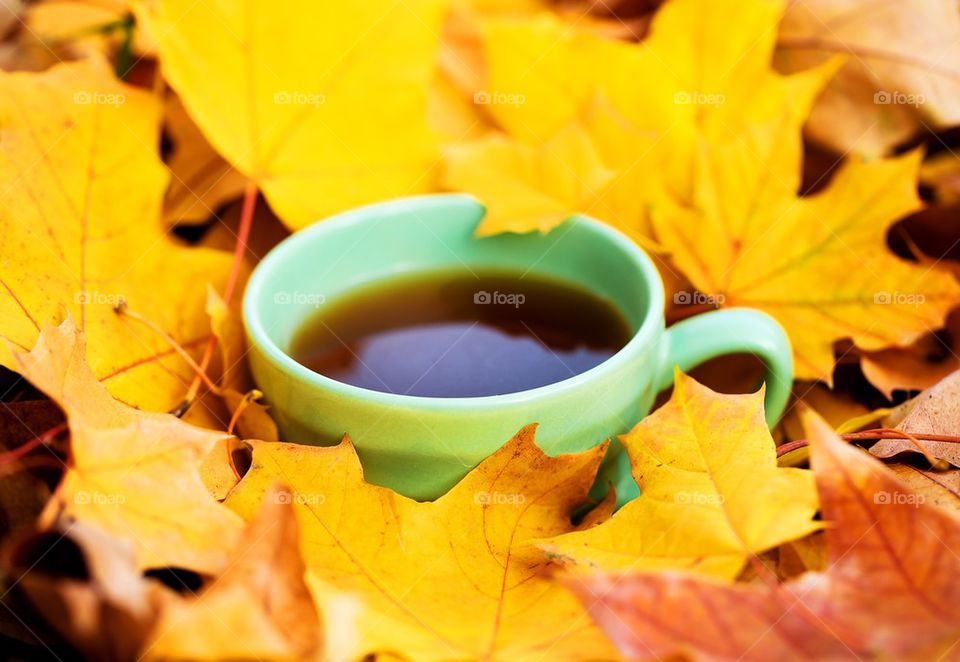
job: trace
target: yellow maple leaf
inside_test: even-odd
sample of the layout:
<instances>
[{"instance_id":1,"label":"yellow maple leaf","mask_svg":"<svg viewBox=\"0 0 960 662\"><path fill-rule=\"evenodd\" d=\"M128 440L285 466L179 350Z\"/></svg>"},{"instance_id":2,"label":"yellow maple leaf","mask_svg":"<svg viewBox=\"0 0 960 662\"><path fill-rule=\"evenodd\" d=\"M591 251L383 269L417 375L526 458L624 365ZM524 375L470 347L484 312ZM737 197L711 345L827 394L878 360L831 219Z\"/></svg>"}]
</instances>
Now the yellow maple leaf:
<instances>
[{"instance_id":1,"label":"yellow maple leaf","mask_svg":"<svg viewBox=\"0 0 960 662\"><path fill-rule=\"evenodd\" d=\"M448 148L446 176L448 180L469 191L498 191L498 204L489 209L479 230L481 234L506 231L527 232L534 230L549 231L570 216L570 210L589 208L613 176L613 172L602 164L590 137L579 127L571 126L550 139L543 150L521 143L512 143L503 137L495 135L479 142ZM576 163L581 172L572 171L566 163Z\"/></svg>"},{"instance_id":2,"label":"yellow maple leaf","mask_svg":"<svg viewBox=\"0 0 960 662\"><path fill-rule=\"evenodd\" d=\"M513 160L557 161L565 166L567 179L579 180L583 189L590 189L597 154L611 175L601 195L563 200L564 210L551 213L555 225L574 213L588 213L650 243L654 240L647 209L669 195L684 200L691 196L691 172L699 137L779 116L790 118L785 130L798 133L813 98L837 65L831 62L815 70L785 78L770 70L776 25L784 5L777 0L722 1L705 4L694 0L671 0L656 14L649 37L638 45L604 37L590 29L573 27L548 14L532 19L500 19L488 21L483 33L487 72L485 87L476 96L506 135L509 147L501 146L495 153L482 149L449 151L443 182L446 187L475 193L489 208L481 233L550 228L510 218L512 210L534 207L551 193L548 186L512 188L493 185L472 173L498 171L508 148L517 153ZM581 142L593 142L593 149L559 154L551 143L559 132L584 131ZM499 169L500 180L525 179L521 168ZM727 19L732 12L739 17L732 27Z\"/></svg>"},{"instance_id":3,"label":"yellow maple leaf","mask_svg":"<svg viewBox=\"0 0 960 662\"><path fill-rule=\"evenodd\" d=\"M253 0L240 8L227 4L196 3L191 0L155 0L139 13L156 38L164 74L212 145L238 170L257 183L276 213L292 228L302 227L333 212L375 200L426 191L434 185L431 170L438 157L436 138L427 128L427 92L432 76L444 1L431 0L318 3L307 0L280 2Z\"/></svg>"},{"instance_id":4,"label":"yellow maple leaf","mask_svg":"<svg viewBox=\"0 0 960 662\"><path fill-rule=\"evenodd\" d=\"M15 369L11 349L29 350L44 324L59 323L69 311L91 343L88 360L95 374L116 397L135 407L168 411L180 402L194 373L161 336L140 322L116 314L115 308L122 303L149 319L188 350L198 350L211 333L205 307L204 282L222 288L230 268L230 256L217 250L183 248L162 234L160 206L167 178L156 151L159 140L159 105L150 95L117 82L104 61L93 60L57 66L42 74L0 73L0 169L8 176L0 196L0 264L0 338L0 364Z\"/></svg>"},{"instance_id":5,"label":"yellow maple leaf","mask_svg":"<svg viewBox=\"0 0 960 662\"><path fill-rule=\"evenodd\" d=\"M569 564L610 569L658 570L663 569L688 569L724 577L736 577L748 557L814 531L819 527L812 519L818 508L813 475L806 470L777 468L775 446L764 419L763 392L745 395L719 395L677 371L672 399L621 438L629 456L633 474L640 486L641 495L621 508L612 518L588 530L566 534L541 543L542 548Z\"/></svg>"},{"instance_id":6,"label":"yellow maple leaf","mask_svg":"<svg viewBox=\"0 0 960 662\"><path fill-rule=\"evenodd\" d=\"M653 217L658 240L695 287L730 306L748 306L768 312L785 327L793 343L797 378L830 380L834 363L833 342L848 337L861 349L875 350L894 345L907 345L929 331L941 326L948 310L960 300L960 287L949 273L929 265L909 263L894 256L886 246L886 232L892 223L920 206L915 184L921 155L917 152L895 159L866 162L853 158L840 168L827 188L811 197L798 197L801 151L799 144L783 138L782 121L758 124L702 146L697 165L696 192L690 208L676 209L661 208Z\"/></svg>"},{"instance_id":7,"label":"yellow maple leaf","mask_svg":"<svg viewBox=\"0 0 960 662\"><path fill-rule=\"evenodd\" d=\"M50 522L60 517L74 518L133 544L140 568L175 566L208 573L223 570L231 546L239 537L243 524L237 516L212 498L200 478L199 468L205 456L226 436L187 424L172 415L138 411L116 401L96 379L85 360L85 340L70 317L57 327L45 327L31 353L14 355L16 370L65 410L70 430L70 458L65 475L45 509L44 520Z\"/></svg>"},{"instance_id":8,"label":"yellow maple leaf","mask_svg":"<svg viewBox=\"0 0 960 662\"><path fill-rule=\"evenodd\" d=\"M363 605L355 623L361 650L351 651L350 659L380 651L401 651L410 659L607 659L613 654L572 597L542 575L548 562L530 541L571 530L570 515L589 490L606 445L578 454L548 457L535 447L533 426L526 428L436 502L420 503L364 482L356 453L349 441L327 448L278 443L256 445L251 468L225 502L245 517L252 517L275 480L286 482L300 522L303 555L322 604L343 594L359 596Z\"/></svg>"}]
</instances>

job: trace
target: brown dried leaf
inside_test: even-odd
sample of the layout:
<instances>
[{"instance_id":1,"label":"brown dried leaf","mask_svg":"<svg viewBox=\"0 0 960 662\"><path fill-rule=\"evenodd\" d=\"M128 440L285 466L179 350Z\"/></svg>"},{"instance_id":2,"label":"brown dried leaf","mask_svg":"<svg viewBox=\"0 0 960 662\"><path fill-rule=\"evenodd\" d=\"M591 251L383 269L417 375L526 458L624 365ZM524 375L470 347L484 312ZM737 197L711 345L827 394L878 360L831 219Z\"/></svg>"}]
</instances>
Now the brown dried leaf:
<instances>
[{"instance_id":1,"label":"brown dried leaf","mask_svg":"<svg viewBox=\"0 0 960 662\"><path fill-rule=\"evenodd\" d=\"M816 66L839 53L848 54L846 63L817 101L807 125L809 135L840 153L852 152L872 156L881 155L908 138L922 126L943 127L960 123L960 17L954 0L914 0L910 2L878 2L874 0L793 0L780 25L778 61L783 71L792 72Z\"/></svg>"},{"instance_id":2,"label":"brown dried leaf","mask_svg":"<svg viewBox=\"0 0 960 662\"><path fill-rule=\"evenodd\" d=\"M910 433L921 439L921 444L933 457L945 460L955 467L960 467L960 443L929 441L922 440L923 433L943 435L960 435L960 372L958 370L914 398L902 414L903 418L895 428ZM881 458L890 458L902 453L919 453L920 451L914 443L907 439L881 439L869 449L872 454Z\"/></svg>"},{"instance_id":3,"label":"brown dried leaf","mask_svg":"<svg viewBox=\"0 0 960 662\"><path fill-rule=\"evenodd\" d=\"M960 510L960 470L952 469L948 471L934 471L924 470L909 464L889 464L889 469L906 485L916 492L924 497L926 502L947 509Z\"/></svg>"}]
</instances>

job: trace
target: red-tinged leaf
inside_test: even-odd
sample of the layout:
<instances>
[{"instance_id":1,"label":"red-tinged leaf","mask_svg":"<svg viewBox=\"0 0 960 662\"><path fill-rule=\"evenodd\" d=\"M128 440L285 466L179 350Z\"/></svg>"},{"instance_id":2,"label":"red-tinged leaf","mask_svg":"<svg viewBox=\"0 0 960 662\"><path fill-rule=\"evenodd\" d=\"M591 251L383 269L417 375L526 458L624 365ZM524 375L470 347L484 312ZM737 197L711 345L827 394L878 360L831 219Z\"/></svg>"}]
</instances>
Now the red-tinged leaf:
<instances>
[{"instance_id":1,"label":"red-tinged leaf","mask_svg":"<svg viewBox=\"0 0 960 662\"><path fill-rule=\"evenodd\" d=\"M927 502L925 495L909 488L879 462L858 449L841 441L821 419L808 413L806 425L811 444L811 462L815 472L825 520L829 523L827 538L829 565L827 572L802 578L803 589L809 591L806 602L827 621L861 632L869 650L907 657L926 645L960 638L960 557L952 550L960 548L960 518Z\"/></svg>"},{"instance_id":2,"label":"red-tinged leaf","mask_svg":"<svg viewBox=\"0 0 960 662\"><path fill-rule=\"evenodd\" d=\"M564 582L581 598L592 616L628 659L663 659L680 652L699 660L780 661L820 659L857 659L852 651L835 635L820 625L816 616L806 608L801 598L785 588L775 591L734 584L702 576L676 572L595 575L590 577L569 576Z\"/></svg>"},{"instance_id":3,"label":"red-tinged leaf","mask_svg":"<svg viewBox=\"0 0 960 662\"><path fill-rule=\"evenodd\" d=\"M586 576L567 575L564 580L625 655L632 657L660 657L681 653L704 660L829 659L885 657L899 660L954 659L960 635L960 557L953 550L960 547L960 520L952 513L927 502L925 495L906 486L893 472L861 450L842 441L821 418L809 412L804 417L825 522L829 561L824 573L808 573L791 582L763 587L728 583L684 573L626 573Z\"/></svg>"}]
</instances>

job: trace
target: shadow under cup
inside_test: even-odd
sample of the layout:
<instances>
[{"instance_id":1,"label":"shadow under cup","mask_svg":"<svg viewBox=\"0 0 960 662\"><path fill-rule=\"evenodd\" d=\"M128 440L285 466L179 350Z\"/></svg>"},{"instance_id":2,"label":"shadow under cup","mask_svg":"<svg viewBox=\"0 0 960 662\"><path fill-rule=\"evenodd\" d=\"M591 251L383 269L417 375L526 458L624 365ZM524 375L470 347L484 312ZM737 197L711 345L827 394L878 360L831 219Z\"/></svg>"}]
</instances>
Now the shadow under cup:
<instances>
[{"instance_id":1,"label":"shadow under cup","mask_svg":"<svg viewBox=\"0 0 960 662\"><path fill-rule=\"evenodd\" d=\"M295 234L277 246L255 269L244 296L244 318L250 345L250 363L255 382L265 394L285 441L319 445L334 445L347 433L357 448L367 480L420 500L438 498L526 424L538 422L537 443L548 454L585 450L629 429L649 411L662 380L664 323L662 283L650 259L628 239L602 223L576 216L550 233L504 234L479 239L473 235L485 209L468 195L436 195L386 202L346 212ZM612 357L592 369L565 380L526 391L486 397L454 398L415 397L369 390L336 381L305 368L287 354L294 334L326 302L366 283L413 272L463 269L533 273L575 283L615 303L634 333L630 341ZM622 501L638 492L618 442L614 444L597 481L601 494L612 481Z\"/></svg>"}]
</instances>

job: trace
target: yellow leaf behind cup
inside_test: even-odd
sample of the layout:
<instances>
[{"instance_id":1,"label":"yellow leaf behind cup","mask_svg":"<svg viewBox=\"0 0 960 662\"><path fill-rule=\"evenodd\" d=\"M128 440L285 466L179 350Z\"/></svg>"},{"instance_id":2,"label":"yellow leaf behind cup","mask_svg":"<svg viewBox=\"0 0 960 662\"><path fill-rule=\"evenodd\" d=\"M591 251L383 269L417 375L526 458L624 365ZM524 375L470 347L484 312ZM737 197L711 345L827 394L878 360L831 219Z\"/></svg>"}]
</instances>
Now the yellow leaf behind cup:
<instances>
[{"instance_id":1,"label":"yellow leaf behind cup","mask_svg":"<svg viewBox=\"0 0 960 662\"><path fill-rule=\"evenodd\" d=\"M377 200L431 190L434 176L431 170L438 156L436 138L427 128L427 91L433 76L443 0L336 2L252 0L241 4L184 0L155 0L141 10L141 17L156 37L164 75L178 93L186 109L214 147L240 172L255 181L276 213L294 230L342 209Z\"/></svg>"},{"instance_id":2,"label":"yellow leaf behind cup","mask_svg":"<svg viewBox=\"0 0 960 662\"><path fill-rule=\"evenodd\" d=\"M812 473L804 470L777 468L774 442L764 420L763 391L747 395L719 395L677 371L672 399L621 438L630 458L633 474L641 488L641 495L621 508L612 518L592 528L543 541L540 546L563 563L591 568L645 570L683 569L732 578L739 573L748 557L819 529L813 517L819 507Z\"/></svg>"}]
</instances>

